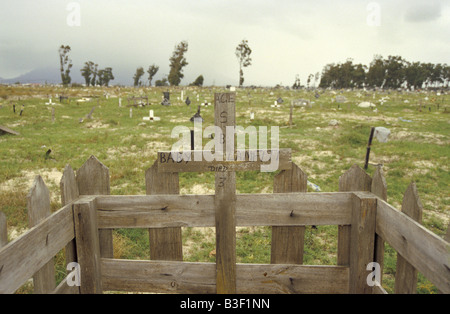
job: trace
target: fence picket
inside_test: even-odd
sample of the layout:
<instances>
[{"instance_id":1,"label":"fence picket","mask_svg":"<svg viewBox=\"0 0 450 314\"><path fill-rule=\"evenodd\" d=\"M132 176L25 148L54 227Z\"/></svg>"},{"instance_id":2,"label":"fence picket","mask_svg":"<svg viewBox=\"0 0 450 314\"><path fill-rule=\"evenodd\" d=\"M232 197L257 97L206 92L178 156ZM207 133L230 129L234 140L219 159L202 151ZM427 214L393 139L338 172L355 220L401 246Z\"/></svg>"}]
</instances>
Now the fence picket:
<instances>
[{"instance_id":1,"label":"fence picket","mask_svg":"<svg viewBox=\"0 0 450 314\"><path fill-rule=\"evenodd\" d=\"M63 172L63 175L60 182L60 186L61 200L62 206L64 206L75 200L79 197L79 193L78 186L76 180L75 173L71 166L67 164ZM75 239L67 244L65 248L65 255L66 265L72 262L77 262L76 247L76 243ZM73 288L68 290L69 293L80 293L79 289Z\"/></svg>"},{"instance_id":2,"label":"fence picket","mask_svg":"<svg viewBox=\"0 0 450 314\"><path fill-rule=\"evenodd\" d=\"M349 277L350 283L349 292L354 294L369 293L369 294L373 293L373 287L367 284L367 265L374 261L374 254L376 219L377 203L376 198L357 192L353 196L353 209L351 235L351 243L349 263L350 263L350 270Z\"/></svg>"},{"instance_id":3,"label":"fence picket","mask_svg":"<svg viewBox=\"0 0 450 314\"><path fill-rule=\"evenodd\" d=\"M76 172L76 179L79 191L79 195L110 195L110 184L109 169L98 160L95 156L91 156ZM107 258L113 258L113 251L112 230L104 229L99 230L101 256Z\"/></svg>"},{"instance_id":4,"label":"fence picket","mask_svg":"<svg viewBox=\"0 0 450 314\"><path fill-rule=\"evenodd\" d=\"M100 264L101 261L100 256L99 230L98 230L96 210L92 202L84 202L76 202L73 207L74 219L74 225L76 240L78 262L80 266L80 292L83 294L98 294L103 292L102 283Z\"/></svg>"},{"instance_id":5,"label":"fence picket","mask_svg":"<svg viewBox=\"0 0 450 314\"><path fill-rule=\"evenodd\" d=\"M271 264L303 264L305 226L293 227L272 226L272 232L271 255ZM303 192L307 192L307 175L294 163L292 163L292 170L282 170L274 179L274 193Z\"/></svg>"},{"instance_id":6,"label":"fence picket","mask_svg":"<svg viewBox=\"0 0 450 314\"><path fill-rule=\"evenodd\" d=\"M339 192L358 191L371 191L372 178L362 169L358 165L354 164L352 167L339 178ZM344 266L348 266L350 262L350 241L351 227L347 225L345 226L338 226L338 246L337 261L338 265Z\"/></svg>"},{"instance_id":7,"label":"fence picket","mask_svg":"<svg viewBox=\"0 0 450 314\"><path fill-rule=\"evenodd\" d=\"M387 184L384 175L383 170L381 165L376 169L372 179L371 192L383 200L387 202ZM380 265L380 273L383 274L384 264L384 257L385 243L381 236L375 233L375 252L374 261ZM380 286L382 283L382 275L380 278Z\"/></svg>"},{"instance_id":8,"label":"fence picket","mask_svg":"<svg viewBox=\"0 0 450 314\"><path fill-rule=\"evenodd\" d=\"M182 235L181 228L177 227L172 228L154 228L148 229L149 233L150 251L150 259L155 260L183 261L182 244ZM179 194L179 177L178 173L158 173L158 162L156 161L151 168L148 169L145 174L146 188L146 195L171 194Z\"/></svg>"},{"instance_id":9,"label":"fence picket","mask_svg":"<svg viewBox=\"0 0 450 314\"><path fill-rule=\"evenodd\" d=\"M417 282L417 271L413 265L408 262L397 252L396 280L395 278L395 294L413 294L416 292ZM422 213L423 209L417 190L416 185L413 181L408 187L404 195L402 205L402 212L420 224L422 221Z\"/></svg>"},{"instance_id":10,"label":"fence picket","mask_svg":"<svg viewBox=\"0 0 450 314\"><path fill-rule=\"evenodd\" d=\"M50 196L49 191L41 176L37 176L27 196L27 206L29 223L29 227L31 228L39 224L44 219L51 215L50 206ZM54 263L53 258L33 275L34 291L37 294L43 294L50 293L56 287ZM50 240L47 237L46 241Z\"/></svg>"}]
</instances>

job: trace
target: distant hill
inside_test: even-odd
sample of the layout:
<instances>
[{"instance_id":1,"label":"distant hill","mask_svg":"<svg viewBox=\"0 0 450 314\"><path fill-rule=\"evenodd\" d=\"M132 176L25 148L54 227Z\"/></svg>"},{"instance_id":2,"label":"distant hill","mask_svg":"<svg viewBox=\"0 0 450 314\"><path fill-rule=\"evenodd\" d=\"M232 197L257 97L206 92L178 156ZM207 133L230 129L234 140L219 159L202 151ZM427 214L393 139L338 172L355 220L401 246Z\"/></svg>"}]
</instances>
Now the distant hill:
<instances>
[{"instance_id":1,"label":"distant hill","mask_svg":"<svg viewBox=\"0 0 450 314\"><path fill-rule=\"evenodd\" d=\"M30 83L47 83L51 84L60 83L61 79L60 74L58 68L50 67L43 67L31 71L25 74L21 75L17 77L8 79L0 78L0 83L9 84L13 84L19 82L23 84Z\"/></svg>"},{"instance_id":2,"label":"distant hill","mask_svg":"<svg viewBox=\"0 0 450 314\"><path fill-rule=\"evenodd\" d=\"M47 83L50 84L57 84L61 83L61 78L58 66L56 67L49 66L35 69L25 74L12 78L8 79L0 78L0 84L13 84L17 82L24 84L34 83L43 84ZM120 84L124 85L128 85L132 84L132 75L128 71L124 71L120 72L113 69L113 73L115 77L115 80L111 81L111 85ZM71 70L70 75L72 79L72 83L79 83L81 84L85 82L84 78L81 75L80 69L73 67Z\"/></svg>"}]
</instances>

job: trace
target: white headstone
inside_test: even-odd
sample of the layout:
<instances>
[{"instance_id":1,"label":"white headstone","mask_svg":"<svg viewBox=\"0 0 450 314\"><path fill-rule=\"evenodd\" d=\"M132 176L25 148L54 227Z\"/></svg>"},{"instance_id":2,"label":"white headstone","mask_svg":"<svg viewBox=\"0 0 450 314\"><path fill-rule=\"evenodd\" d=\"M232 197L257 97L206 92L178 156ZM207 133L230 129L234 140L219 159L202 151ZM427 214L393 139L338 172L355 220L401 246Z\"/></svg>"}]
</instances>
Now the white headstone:
<instances>
[{"instance_id":1,"label":"white headstone","mask_svg":"<svg viewBox=\"0 0 450 314\"><path fill-rule=\"evenodd\" d=\"M376 137L378 141L383 143L387 142L388 138L388 137L390 134L391 133L389 129L382 127L376 127L374 132L374 136Z\"/></svg>"}]
</instances>

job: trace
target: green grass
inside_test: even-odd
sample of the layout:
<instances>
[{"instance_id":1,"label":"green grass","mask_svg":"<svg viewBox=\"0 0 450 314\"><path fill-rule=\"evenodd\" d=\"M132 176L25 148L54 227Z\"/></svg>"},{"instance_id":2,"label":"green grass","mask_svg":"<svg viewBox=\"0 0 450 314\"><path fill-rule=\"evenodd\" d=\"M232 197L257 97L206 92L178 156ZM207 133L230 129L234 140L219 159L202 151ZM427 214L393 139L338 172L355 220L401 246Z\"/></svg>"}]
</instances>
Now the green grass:
<instances>
[{"instance_id":1,"label":"green grass","mask_svg":"<svg viewBox=\"0 0 450 314\"><path fill-rule=\"evenodd\" d=\"M51 86L40 87L0 86L0 124L20 132L20 136L0 135L0 208L7 216L9 232L27 228L26 197L35 174L41 174L52 194L52 211L60 207L58 175L68 163L76 170L93 154L110 169L111 194L145 194L145 172L155 161L157 151L168 150L179 139L171 138L171 130L178 125L193 126L189 119L197 110L197 92L201 101L213 102L214 92L225 91L219 88L184 88L185 97L189 96L193 103L188 107L179 99L181 88L109 88L67 89ZM342 92L350 102L340 105L332 101L337 93L325 90L317 100L313 91L296 91L257 88L237 91L236 124L243 126L280 126L280 146L292 149L293 160L307 173L310 181L320 186L322 191L337 192L339 177L355 163L363 166L371 126L384 126L392 131L388 143L373 141L370 162L375 164L382 163L388 186L388 202L400 209L404 192L411 181L415 181L424 208L423 225L441 237L445 234L450 217L449 208L449 192L450 120L449 95L392 92L378 93L360 91ZM320 226L316 229L306 227L304 264L331 265L336 264L337 226ZM236 248L238 263L269 263L271 230L268 226L237 229ZM183 228L184 257L186 261L215 262L215 240L213 231L196 228ZM135 229L131 230L119 229L114 232L115 253L117 258L147 259L149 255L148 231ZM272 193L274 173L245 172L237 174L237 193ZM209 193L214 190L214 175L210 173L184 173L180 175L181 193ZM396 258L395 250L386 246L384 286L389 292L393 292ZM147 95L152 106L134 108L132 118L125 98L135 95ZM315 102L311 108L294 108L293 127L288 126L290 100L305 98ZM57 95L63 93L72 96L70 104L55 104L56 120L51 122L51 106L45 105L50 94L56 103ZM201 114L205 121L203 128L214 123L214 107L201 107ZM435 293L436 289L419 274L418 293ZM171 107L160 106L162 91L171 90ZM377 112L355 106L362 101L370 101L377 104ZM161 121L152 123L143 121L141 117L148 116L150 108ZM62 279L64 272L62 254L58 259L58 279ZM90 102L75 102L86 94L100 96ZM270 107L279 96L285 101L281 108ZM118 98L104 98L105 92L122 98L122 107L118 107ZM80 122L95 105L93 119ZM391 98L383 105L379 105L379 99L387 96ZM340 121L337 127L328 126L331 119ZM249 112L256 112L255 120L250 122ZM52 150L49 159L44 156L48 149ZM368 173L372 175L375 167L369 166ZM19 116L21 105L25 106L23 115ZM11 108L16 104L16 114ZM404 122L400 118L413 121Z\"/></svg>"}]
</instances>

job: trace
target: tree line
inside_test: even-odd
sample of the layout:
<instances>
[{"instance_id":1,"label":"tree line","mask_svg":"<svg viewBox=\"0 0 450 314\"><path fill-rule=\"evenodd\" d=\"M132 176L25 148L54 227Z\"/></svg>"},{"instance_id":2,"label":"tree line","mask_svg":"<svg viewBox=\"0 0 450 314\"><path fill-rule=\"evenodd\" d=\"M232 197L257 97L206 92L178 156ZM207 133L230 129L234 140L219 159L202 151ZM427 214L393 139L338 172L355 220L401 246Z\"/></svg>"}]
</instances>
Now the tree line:
<instances>
[{"instance_id":1,"label":"tree line","mask_svg":"<svg viewBox=\"0 0 450 314\"><path fill-rule=\"evenodd\" d=\"M179 85L184 77L183 70L189 63L187 61L185 55L188 50L188 42L183 41L176 45L172 55L169 60L169 64L170 70L169 74L161 79L155 82L155 86L179 86ZM144 68L142 67L138 67L133 77L133 86L137 87L146 84L141 79L145 73ZM152 80L160 68L154 64L149 67L147 71L148 75L148 85L151 86L152 84ZM202 86L204 79L201 74L191 85Z\"/></svg>"},{"instance_id":2,"label":"tree line","mask_svg":"<svg viewBox=\"0 0 450 314\"><path fill-rule=\"evenodd\" d=\"M82 76L84 77L86 86L93 86L97 85L104 86L109 86L109 82L115 79L111 67L107 67L104 69L99 69L97 64L89 60L80 71ZM63 86L68 86L71 82L70 72L73 65L72 61L69 55L71 51L71 47L68 45L65 46L63 45L59 48L60 70L61 78Z\"/></svg>"},{"instance_id":3,"label":"tree line","mask_svg":"<svg viewBox=\"0 0 450 314\"><path fill-rule=\"evenodd\" d=\"M178 86L184 77L183 70L188 64L185 55L188 50L188 41L181 41L175 48L172 55L169 60L170 73L154 83L157 86ZM110 66L104 69L98 69L98 64L88 60L80 71L85 80L86 86L93 86L97 85L104 86L108 86L110 81L115 79ZM62 45L59 49L61 81L64 86L70 85L71 81L70 72L73 65L69 55L71 48L67 45ZM251 65L251 60L250 56L252 51L248 45L248 40L243 40L236 48L235 54L238 59L239 65L239 86L242 86L244 81L243 68L247 67ZM152 86L152 81L156 74L159 70L159 66L153 64L147 69L148 77L147 81L142 79L145 73L144 67L138 67L133 77L133 86L137 87L145 85L148 80L148 86ZM204 82L204 75L199 75L189 86L202 86Z\"/></svg>"},{"instance_id":4,"label":"tree line","mask_svg":"<svg viewBox=\"0 0 450 314\"><path fill-rule=\"evenodd\" d=\"M389 56L385 58L376 54L369 65L353 63L353 59L348 59L343 63L334 63L328 64L323 68L322 73L310 74L307 80L307 89L312 83L315 89L320 78L319 87L340 89L345 88L379 88L396 89L402 87L411 89L430 88L448 88L450 83L450 65L438 63L409 62L400 56ZM188 64L186 57L189 45L185 40L177 44L169 60L170 73L155 81L155 86L178 86L184 77L183 70ZM110 66L103 69L98 69L98 64L88 60L80 71L87 86L93 85L108 86L110 81L115 79ZM236 48L235 52L239 65L239 86L243 86L244 80L243 69L251 65L251 56L252 50L249 46L247 40L242 40ZM71 84L70 71L73 65L69 55L71 47L62 45L59 50L61 79L64 86ZM152 87L152 81L159 70L159 66L153 64L145 71L143 67L138 67L133 77L133 86L137 87L147 85ZM196 80L188 85L193 86L202 86L204 81L203 75L199 75ZM298 74L292 88L297 89L302 88ZM149 73L147 80L143 79L145 72Z\"/></svg>"},{"instance_id":5,"label":"tree line","mask_svg":"<svg viewBox=\"0 0 450 314\"><path fill-rule=\"evenodd\" d=\"M338 89L345 88L380 88L395 89L403 87L411 89L432 88L448 88L450 81L450 65L438 63L439 64L416 62L410 62L399 56L389 56L385 59L380 55L375 55L372 61L368 66L361 64L354 64L352 59L347 59L345 63L331 64L327 64L323 69L319 86L321 88L334 88Z\"/></svg>"}]
</instances>

